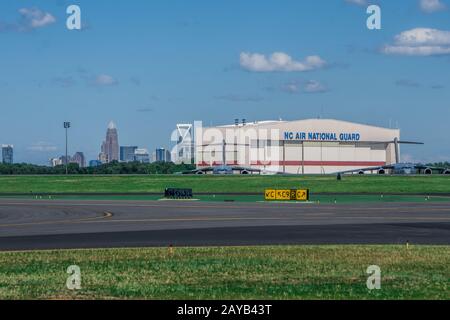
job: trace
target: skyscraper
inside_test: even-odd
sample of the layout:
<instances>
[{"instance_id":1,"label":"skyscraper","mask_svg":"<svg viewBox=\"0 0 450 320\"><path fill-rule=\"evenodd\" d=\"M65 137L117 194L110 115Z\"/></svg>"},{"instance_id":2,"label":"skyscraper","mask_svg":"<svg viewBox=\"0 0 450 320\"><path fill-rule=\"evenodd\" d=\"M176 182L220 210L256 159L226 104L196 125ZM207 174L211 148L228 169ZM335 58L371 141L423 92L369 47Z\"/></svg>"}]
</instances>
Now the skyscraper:
<instances>
[{"instance_id":1,"label":"skyscraper","mask_svg":"<svg viewBox=\"0 0 450 320\"><path fill-rule=\"evenodd\" d=\"M13 146L11 145L2 145L2 162L5 164L12 164L13 162Z\"/></svg>"},{"instance_id":2,"label":"skyscraper","mask_svg":"<svg viewBox=\"0 0 450 320\"><path fill-rule=\"evenodd\" d=\"M157 148L155 154L155 161L158 162L170 162L171 160L171 156L169 151L164 148Z\"/></svg>"},{"instance_id":3,"label":"skyscraper","mask_svg":"<svg viewBox=\"0 0 450 320\"><path fill-rule=\"evenodd\" d=\"M102 142L101 151L99 155L99 160L104 163L108 163L114 161L119 161L119 149L118 136L117 129L113 121L111 121L108 126L106 137L106 140Z\"/></svg>"},{"instance_id":4,"label":"skyscraper","mask_svg":"<svg viewBox=\"0 0 450 320\"><path fill-rule=\"evenodd\" d=\"M120 149L120 161L123 162L131 162L135 161L134 157L135 153L135 151L139 148L136 146L121 146Z\"/></svg>"}]
</instances>

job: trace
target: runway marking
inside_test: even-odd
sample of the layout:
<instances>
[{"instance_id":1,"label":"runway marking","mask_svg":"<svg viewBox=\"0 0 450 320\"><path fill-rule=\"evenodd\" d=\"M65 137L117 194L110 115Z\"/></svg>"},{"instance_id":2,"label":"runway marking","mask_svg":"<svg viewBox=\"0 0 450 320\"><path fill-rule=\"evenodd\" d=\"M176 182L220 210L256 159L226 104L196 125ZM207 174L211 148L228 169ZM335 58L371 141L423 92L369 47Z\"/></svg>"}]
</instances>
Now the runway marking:
<instances>
[{"instance_id":1,"label":"runway marking","mask_svg":"<svg viewBox=\"0 0 450 320\"><path fill-rule=\"evenodd\" d=\"M243 214L249 216L221 216L217 217L211 216L193 216L192 211L190 217L134 219L113 219L113 213L104 210L103 216L85 218L56 220L3 224L0 227L15 227L41 225L68 224L111 223L193 222L224 221L297 221L298 223L319 221L320 217L337 215L336 222L359 219L363 224L367 221L395 221L399 222L420 221L424 222L433 221L450 221L450 217L426 217L427 213L440 211L450 213L450 206L446 203L404 203L414 205L410 208L396 204L392 206L381 202L379 207L363 207L352 207L348 204L336 205L331 204L310 206L305 207L294 204L275 207L266 203L254 204L227 205L211 203L204 205L193 205L179 202L171 205L159 203L143 203L139 204L114 202L96 203L81 203L43 202L31 200L30 201L5 203L0 201L0 207L11 206L44 207L66 209L73 207L88 207L92 206L99 207L146 208L198 210L201 215L201 209L229 209L231 215L233 210L258 210L262 213L271 210L278 209L283 216L250 216L256 213L250 211ZM423 215L419 217L398 216L398 214L414 213L422 210ZM368 211L383 211L383 216L378 216ZM149 214L158 214L154 211ZM140 214L146 214L141 210ZM293 210L286 213L285 210ZM316 213L315 210L322 210ZM392 214L397 216L388 216ZM361 211L360 215L356 214ZM120 213L126 215L128 213Z\"/></svg>"},{"instance_id":2,"label":"runway marking","mask_svg":"<svg viewBox=\"0 0 450 320\"><path fill-rule=\"evenodd\" d=\"M110 200L110 202L103 200L55 200L51 201L45 200L37 200L33 199L17 201L12 199L10 200L4 200L0 198L0 205L37 205L74 205L78 206L93 205L97 206L100 205L105 205L144 206L167 207L180 207L181 204L187 204L191 207L214 207L218 206L225 207L235 207L231 205L224 206L223 203L206 201L199 203L194 203L191 201L182 200L176 201L168 201L164 202L153 200L146 200L148 201L138 200L134 201L130 200ZM260 201L248 202L245 203L239 202L234 203L243 205L247 204L256 205L266 205L275 206L279 204L295 206L303 205L307 204L324 206L345 205L350 205L354 204L363 206L365 204L360 202L354 203L348 203L344 202L340 203L320 203L313 201L307 203L303 202L281 202ZM405 204L426 205L450 205L450 196L449 198L449 202L406 202L377 202L380 204L393 204L393 205L401 203ZM368 202L369 206L375 202ZM15 201L13 202L7 202L9 201Z\"/></svg>"},{"instance_id":3,"label":"runway marking","mask_svg":"<svg viewBox=\"0 0 450 320\"><path fill-rule=\"evenodd\" d=\"M418 210L450 211L450 207L441 207L446 205L449 206L450 204L434 203L430 204L420 203L410 203L415 206L410 208L405 208L405 206L398 206L362 207L349 207L349 204L340 204L336 205L330 204L311 204L311 206L301 207L293 203L289 205L279 206L278 209L282 210L296 208L300 208L308 210L319 208L322 210L326 210L345 209L350 211L367 210L406 210L408 211L413 210L417 211ZM165 205L160 205L163 203L147 204L110 203L55 203L23 202L1 203L0 201L0 207L9 205L14 206L34 206L39 205L51 207L65 206L84 207L95 206L124 207L130 207L143 208L147 207L162 208L172 208L177 209L184 208L180 205L173 205L169 206ZM273 209L273 204L260 203L255 206L256 203L251 203L254 205L214 205L210 204L206 205L189 205L184 207L186 209L212 209L210 208L219 209ZM424 206L429 204L429 207Z\"/></svg>"},{"instance_id":4,"label":"runway marking","mask_svg":"<svg viewBox=\"0 0 450 320\"><path fill-rule=\"evenodd\" d=\"M211 221L253 221L257 220L261 221L268 220L298 220L298 217L192 217L190 218L160 218L138 219L116 219L97 221L87 221L81 223L124 223L147 222L183 222L202 221L206 222ZM418 217L414 218L406 217L359 217L359 219L366 220L383 220L406 221L411 221L411 220L428 222L429 221L446 221L450 222L450 218L438 218L432 217L424 218ZM339 217L339 219L350 219L354 220L356 217ZM315 221L316 219L311 218L307 218L302 221Z\"/></svg>"},{"instance_id":5,"label":"runway marking","mask_svg":"<svg viewBox=\"0 0 450 320\"><path fill-rule=\"evenodd\" d=\"M50 203L0 203L0 207L15 206L23 206L34 207L39 206L46 207L50 207L54 208L60 206L86 207L90 207L94 206L99 207L130 207L143 208L147 207L162 208L169 208L178 209L182 208L191 209L203 209L201 208L210 209L232 209L265 208L263 203L259 206L237 206L227 205L229 206L221 205L201 205L193 206L195 205L182 206L180 201L179 204L181 205L170 205L172 206L153 204L135 204L113 203L63 203L65 204L57 203L54 204ZM283 206L282 208L290 208L287 206Z\"/></svg>"},{"instance_id":6,"label":"runway marking","mask_svg":"<svg viewBox=\"0 0 450 320\"><path fill-rule=\"evenodd\" d=\"M265 203L250 203L250 205L241 204L239 205L223 205L219 204L197 205L191 205L191 203L184 202L178 202L177 205L164 205L168 203L143 204L123 203L52 203L26 202L22 203L20 202L2 203L0 200L0 207L15 206L21 206L34 207L38 206L55 208L60 207L65 207L69 206L78 207L102 206L115 207L144 207L167 208L175 208L173 209L185 208L189 209L191 208L196 209L200 209L204 208L208 209L217 209L215 208L224 209L248 209L255 208L260 209L262 208L273 209L273 204ZM284 205L279 207L280 209L289 208L299 208L298 204L292 203L285 203ZM314 202L310 205L316 205Z\"/></svg>"},{"instance_id":7,"label":"runway marking","mask_svg":"<svg viewBox=\"0 0 450 320\"><path fill-rule=\"evenodd\" d=\"M24 223L4 224L0 224L0 227L9 227L28 226L38 225L59 224L64 224L87 223L95 221L95 220L111 218L113 214L109 212L104 212L102 216L93 217L89 218L85 218L68 220L41 221Z\"/></svg>"}]
</instances>

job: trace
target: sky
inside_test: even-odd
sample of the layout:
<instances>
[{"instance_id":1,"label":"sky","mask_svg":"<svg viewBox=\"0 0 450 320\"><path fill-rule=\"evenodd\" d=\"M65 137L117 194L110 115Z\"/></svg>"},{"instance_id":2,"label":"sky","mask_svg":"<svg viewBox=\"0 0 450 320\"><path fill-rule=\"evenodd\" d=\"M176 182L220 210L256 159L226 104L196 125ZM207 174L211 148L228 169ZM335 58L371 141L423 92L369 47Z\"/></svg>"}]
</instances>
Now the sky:
<instances>
[{"instance_id":1,"label":"sky","mask_svg":"<svg viewBox=\"0 0 450 320\"><path fill-rule=\"evenodd\" d=\"M177 123L190 123L198 119L206 126L233 123L235 118L251 121L281 119L332 118L387 127L400 127L402 139L425 142L425 146L402 146L402 161L430 162L450 160L450 0L373 0L276 0L255 1L233 0L88 0L84 1L46 0L2 0L0 6L0 144L14 144L15 161L48 165L48 159L65 153L64 120L72 123L69 133L69 153L84 152L88 160L96 159L109 122L114 120L118 129L120 145L137 145L151 151L158 147L171 148L170 136ZM68 30L66 8L73 3L81 8L81 30ZM369 16L366 11L372 3L381 8L381 30L368 30L366 22Z\"/></svg>"}]
</instances>

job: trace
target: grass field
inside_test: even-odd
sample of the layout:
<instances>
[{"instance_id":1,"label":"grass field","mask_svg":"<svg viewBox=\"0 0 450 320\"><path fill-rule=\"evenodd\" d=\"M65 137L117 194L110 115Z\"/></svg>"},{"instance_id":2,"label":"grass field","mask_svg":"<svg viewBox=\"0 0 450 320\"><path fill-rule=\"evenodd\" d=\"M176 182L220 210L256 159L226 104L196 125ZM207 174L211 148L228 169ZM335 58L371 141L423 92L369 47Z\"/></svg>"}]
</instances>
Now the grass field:
<instances>
[{"instance_id":1,"label":"grass field","mask_svg":"<svg viewBox=\"0 0 450 320\"><path fill-rule=\"evenodd\" d=\"M182 248L175 248L171 254L168 248L84 250L25 252L0 252L0 299L113 299L117 298L136 299L327 299L450 299L450 246L398 246L281 246L277 247ZM81 267L82 289L77 292L66 289L67 269L71 264ZM369 291L366 286L367 278L366 267L376 264L382 269L381 289Z\"/></svg>"},{"instance_id":2,"label":"grass field","mask_svg":"<svg viewBox=\"0 0 450 320\"><path fill-rule=\"evenodd\" d=\"M450 176L435 175L431 176L345 176L342 181L337 181L336 176L202 176L160 175L125 176L0 176L0 193L24 193L55 192L59 193L82 192L109 192L113 193L130 192L162 192L167 187L192 188L194 192L262 192L267 188L309 188L312 193L393 193L419 193L423 194L434 193L450 193Z\"/></svg>"}]
</instances>

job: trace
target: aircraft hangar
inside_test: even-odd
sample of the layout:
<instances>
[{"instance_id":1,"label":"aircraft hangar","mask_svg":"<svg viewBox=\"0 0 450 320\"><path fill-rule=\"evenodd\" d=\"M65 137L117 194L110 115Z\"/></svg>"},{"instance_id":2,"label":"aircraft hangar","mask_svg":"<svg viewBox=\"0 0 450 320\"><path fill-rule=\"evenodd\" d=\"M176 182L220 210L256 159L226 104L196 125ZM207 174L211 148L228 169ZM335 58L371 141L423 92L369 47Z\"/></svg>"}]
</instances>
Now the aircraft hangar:
<instances>
[{"instance_id":1,"label":"aircraft hangar","mask_svg":"<svg viewBox=\"0 0 450 320\"><path fill-rule=\"evenodd\" d=\"M212 127L195 127L195 160L198 169L220 165L237 166L258 169L268 172L303 174L325 174L367 167L374 167L392 164L399 162L400 154L399 146L400 130L331 119L310 119L291 121L266 121L250 122L235 119L235 124Z\"/></svg>"}]
</instances>

